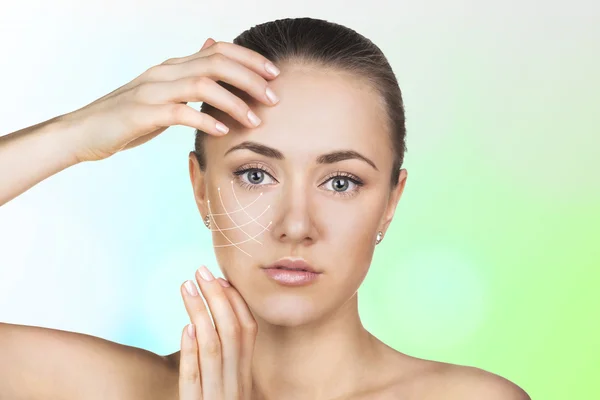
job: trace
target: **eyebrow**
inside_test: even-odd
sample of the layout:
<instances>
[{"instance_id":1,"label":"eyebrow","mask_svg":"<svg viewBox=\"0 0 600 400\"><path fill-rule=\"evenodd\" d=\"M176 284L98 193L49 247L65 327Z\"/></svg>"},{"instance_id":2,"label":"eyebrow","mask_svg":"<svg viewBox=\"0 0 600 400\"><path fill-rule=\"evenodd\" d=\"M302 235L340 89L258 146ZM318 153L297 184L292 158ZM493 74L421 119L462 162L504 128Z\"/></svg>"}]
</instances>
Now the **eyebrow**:
<instances>
[{"instance_id":1,"label":"eyebrow","mask_svg":"<svg viewBox=\"0 0 600 400\"><path fill-rule=\"evenodd\" d=\"M354 150L338 150L318 156L316 160L318 164L331 164L345 160L352 159L358 159L367 163L376 170L379 171L374 162L365 156ZM283 153L276 149L257 142L249 141L245 141L232 147L225 152L224 156L234 151L244 149L252 151L263 156L279 160L285 159Z\"/></svg>"}]
</instances>

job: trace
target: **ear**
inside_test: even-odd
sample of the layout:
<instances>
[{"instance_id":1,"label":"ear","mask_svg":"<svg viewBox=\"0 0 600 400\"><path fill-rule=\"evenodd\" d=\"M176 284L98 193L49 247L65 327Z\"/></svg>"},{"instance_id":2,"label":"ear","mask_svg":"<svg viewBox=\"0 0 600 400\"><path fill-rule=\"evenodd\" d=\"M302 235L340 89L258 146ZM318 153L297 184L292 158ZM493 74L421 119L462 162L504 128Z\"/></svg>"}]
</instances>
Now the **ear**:
<instances>
[{"instance_id":1,"label":"ear","mask_svg":"<svg viewBox=\"0 0 600 400\"><path fill-rule=\"evenodd\" d=\"M407 169L401 169L399 174L397 186L393 189L390 195L386 209L382 220L382 224L379 230L380 230L385 234L392 220L399 201L402 195L407 179Z\"/></svg>"},{"instance_id":2,"label":"ear","mask_svg":"<svg viewBox=\"0 0 600 400\"><path fill-rule=\"evenodd\" d=\"M192 186L194 197L198 208L203 218L208 214L208 208L206 205L205 175L205 173L201 170L195 154L192 150L189 154L189 168L190 178Z\"/></svg>"}]
</instances>

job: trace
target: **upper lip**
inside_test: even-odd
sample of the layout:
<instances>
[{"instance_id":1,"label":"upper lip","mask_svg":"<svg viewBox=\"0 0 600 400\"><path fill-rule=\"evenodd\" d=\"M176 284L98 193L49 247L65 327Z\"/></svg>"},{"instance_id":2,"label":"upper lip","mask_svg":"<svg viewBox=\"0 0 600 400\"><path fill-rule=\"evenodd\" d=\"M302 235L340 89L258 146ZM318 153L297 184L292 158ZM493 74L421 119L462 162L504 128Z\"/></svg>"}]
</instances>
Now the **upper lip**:
<instances>
[{"instance_id":1,"label":"upper lip","mask_svg":"<svg viewBox=\"0 0 600 400\"><path fill-rule=\"evenodd\" d=\"M321 273L321 271L318 271L310 265L307 261L302 258L298 258L284 257L262 268L267 269L279 267L284 267L292 269L303 270L309 271L315 273Z\"/></svg>"}]
</instances>

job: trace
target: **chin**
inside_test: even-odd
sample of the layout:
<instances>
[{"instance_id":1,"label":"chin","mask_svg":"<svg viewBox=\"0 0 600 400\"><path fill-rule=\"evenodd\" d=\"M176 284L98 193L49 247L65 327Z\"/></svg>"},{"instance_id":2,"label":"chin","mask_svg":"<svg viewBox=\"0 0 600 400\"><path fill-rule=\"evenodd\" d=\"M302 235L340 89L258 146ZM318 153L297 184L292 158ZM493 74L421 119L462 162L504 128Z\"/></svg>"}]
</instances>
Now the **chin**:
<instances>
[{"instance_id":1,"label":"chin","mask_svg":"<svg viewBox=\"0 0 600 400\"><path fill-rule=\"evenodd\" d=\"M253 308L253 312L259 317L269 324L280 326L293 327L305 325L313 322L320 317L324 310L320 309L311 299L292 295L284 295L280 293L276 295L267 296L263 298L258 306Z\"/></svg>"}]
</instances>

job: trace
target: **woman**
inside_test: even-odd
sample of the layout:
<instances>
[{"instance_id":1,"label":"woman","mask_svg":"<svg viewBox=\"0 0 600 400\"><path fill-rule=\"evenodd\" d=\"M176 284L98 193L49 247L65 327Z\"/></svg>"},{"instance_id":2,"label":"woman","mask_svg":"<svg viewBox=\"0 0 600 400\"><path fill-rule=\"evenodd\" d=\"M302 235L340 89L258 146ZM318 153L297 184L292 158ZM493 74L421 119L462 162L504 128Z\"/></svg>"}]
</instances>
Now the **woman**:
<instances>
[{"instance_id":1,"label":"woman","mask_svg":"<svg viewBox=\"0 0 600 400\"><path fill-rule=\"evenodd\" d=\"M168 60L147 70L133 81L78 110L0 138L0 204L5 203L42 180L76 163L103 159L152 139L173 124L197 128L195 150L189 154L189 171L197 206L207 228L211 230L218 263L226 279L214 279L204 265L180 288L191 322L182 332L180 352L166 356L88 336L62 331L6 324L0 325L0 397L38 399L283 399L529 399L526 393L513 383L483 370L411 357L385 345L362 326L358 313L357 290L367 274L375 246L384 238L407 180L407 171L401 168L405 146L405 117L400 89L386 58L372 42L348 28L321 20L303 18L280 20L258 25L238 36L233 43L207 41L197 54ZM190 101L203 101L200 113L185 104Z\"/></svg>"}]
</instances>

